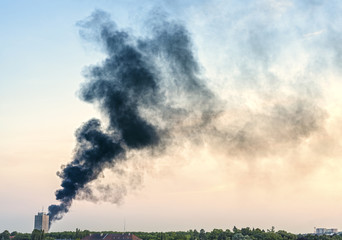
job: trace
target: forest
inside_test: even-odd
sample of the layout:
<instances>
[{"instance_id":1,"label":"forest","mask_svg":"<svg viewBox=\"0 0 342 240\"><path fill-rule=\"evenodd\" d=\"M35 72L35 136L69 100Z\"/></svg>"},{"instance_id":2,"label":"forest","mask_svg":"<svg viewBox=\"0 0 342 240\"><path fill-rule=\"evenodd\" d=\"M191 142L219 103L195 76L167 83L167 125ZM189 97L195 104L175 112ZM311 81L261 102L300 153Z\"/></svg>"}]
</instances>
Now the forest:
<instances>
[{"instance_id":1,"label":"forest","mask_svg":"<svg viewBox=\"0 0 342 240\"><path fill-rule=\"evenodd\" d=\"M235 227L231 230L216 229L206 232L204 229L198 230L163 232L129 232L144 240L330 240L328 239L337 240L342 240L342 235L339 234L329 235L301 234L295 234L282 230L275 231L274 226L270 229L264 230L257 228L250 228L248 227L239 229ZM89 234L98 233L124 233L122 232L104 231L100 232L76 229L75 231L54 232L48 233L38 230L34 230L30 233L10 232L6 230L0 234L0 240L54 240L58 239L69 240L80 240Z\"/></svg>"}]
</instances>

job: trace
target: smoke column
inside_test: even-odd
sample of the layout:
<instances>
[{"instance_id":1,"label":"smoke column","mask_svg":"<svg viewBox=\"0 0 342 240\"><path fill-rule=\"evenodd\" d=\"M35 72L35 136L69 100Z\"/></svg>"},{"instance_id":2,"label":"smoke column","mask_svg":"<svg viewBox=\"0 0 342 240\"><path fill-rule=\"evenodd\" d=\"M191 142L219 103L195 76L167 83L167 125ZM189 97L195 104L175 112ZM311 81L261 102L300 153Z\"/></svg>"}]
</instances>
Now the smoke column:
<instances>
[{"instance_id":1,"label":"smoke column","mask_svg":"<svg viewBox=\"0 0 342 240\"><path fill-rule=\"evenodd\" d=\"M158 18L152 20L152 30L149 38L135 38L126 32L118 29L107 13L98 10L85 20L79 23L81 36L100 45L107 57L101 64L89 67L86 73L87 82L81 86L80 96L84 101L95 104L108 120L108 126L103 126L99 119L92 119L82 125L76 132L77 143L73 160L65 166L57 174L62 180L61 187L55 194L59 204L49 206L50 223L60 219L68 212L74 199L81 193L91 193L91 189L87 187L89 183L97 179L104 169L115 167L116 162L125 160L125 153L130 150L148 148L163 149L172 137L171 131L178 123L188 119L197 119L197 123L192 125L200 128L208 124L217 111L214 107L216 100L212 92L206 88L203 82L199 77L199 67L192 52L192 46L188 32L181 25Z\"/></svg>"},{"instance_id":2,"label":"smoke column","mask_svg":"<svg viewBox=\"0 0 342 240\"><path fill-rule=\"evenodd\" d=\"M266 173L272 170L274 159L278 159L280 167L287 166L301 177L300 165L305 164L305 173L318 164L306 157L308 151L315 160L315 150L320 148L320 134L325 131L327 112L321 104L318 81L306 79L315 76L316 62L315 58L301 69L306 69L311 74L292 72L281 74L271 69L281 66L283 54L294 61L297 53L292 51L293 56L287 56L287 48L293 40L297 45L297 38L285 38L283 45L278 41L283 34L282 29L269 26L269 21L257 15L255 18L241 18L242 23L230 27L237 38L230 38L230 45L221 43L214 46L224 52L237 53L223 61L225 75L215 89L210 80L203 77L200 66L194 54L190 35L183 25L169 20L162 14L154 13L148 23L149 33L144 37L135 37L128 31L120 30L105 12L95 11L91 16L79 23L81 37L99 46L107 57L99 64L87 67L85 73L86 81L80 88L80 99L95 105L101 111L104 121L92 119L82 125L75 133L77 142L73 160L61 169L58 175L62 181L60 189L56 191L56 198L60 203L49 207L50 221L60 220L68 211L76 197L92 200L94 196L92 185L101 175L106 168L118 169L119 163L127 160L132 154L145 152L172 155L173 146L182 148L185 142L193 144L206 144L214 154L222 154L228 163L237 162L251 171ZM114 202L119 201L123 194L117 193ZM215 55L210 61L220 65ZM102 191L112 191L103 186Z\"/></svg>"}]
</instances>

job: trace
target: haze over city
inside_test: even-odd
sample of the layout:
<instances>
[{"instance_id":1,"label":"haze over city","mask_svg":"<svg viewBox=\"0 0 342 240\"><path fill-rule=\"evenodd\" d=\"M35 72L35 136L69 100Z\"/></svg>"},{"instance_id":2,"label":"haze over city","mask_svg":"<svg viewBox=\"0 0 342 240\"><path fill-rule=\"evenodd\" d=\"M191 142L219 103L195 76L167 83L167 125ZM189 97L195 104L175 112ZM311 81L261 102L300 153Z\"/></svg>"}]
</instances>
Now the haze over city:
<instances>
[{"instance_id":1,"label":"haze over city","mask_svg":"<svg viewBox=\"0 0 342 240\"><path fill-rule=\"evenodd\" d=\"M340 203L342 196L341 128L342 106L341 86L342 65L341 30L342 22L341 11L342 3L335 1L262 0L258 1L210 0L141 1L135 0L101 1L38 1L2 0L0 4L1 49L0 54L0 194L0 230L31 232L33 228L33 217L39 211L55 211L51 231L60 231L80 229L123 231L124 227L129 231L166 231L242 227L275 228L297 233L313 232L314 227L342 228ZM72 172L78 166L87 172L76 179ZM77 182L70 187L70 181Z\"/></svg>"}]
</instances>

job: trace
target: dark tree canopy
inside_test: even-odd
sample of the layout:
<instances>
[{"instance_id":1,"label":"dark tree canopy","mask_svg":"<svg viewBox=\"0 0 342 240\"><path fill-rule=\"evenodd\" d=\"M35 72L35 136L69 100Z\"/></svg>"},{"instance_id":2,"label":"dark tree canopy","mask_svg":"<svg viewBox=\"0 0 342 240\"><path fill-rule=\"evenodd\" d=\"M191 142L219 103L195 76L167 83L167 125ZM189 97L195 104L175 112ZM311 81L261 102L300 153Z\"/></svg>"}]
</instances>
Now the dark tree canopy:
<instances>
[{"instance_id":1,"label":"dark tree canopy","mask_svg":"<svg viewBox=\"0 0 342 240\"><path fill-rule=\"evenodd\" d=\"M337 234L333 235L327 235L301 234L297 235L283 230L276 231L273 226L269 230L264 230L257 228L250 228L248 227L239 229L235 226L232 230L228 229L225 230L221 229L215 229L206 232L204 229L197 230L165 232L130 232L143 240L342 240L342 235ZM61 239L80 240L86 236L93 233L121 233L112 231L92 232L94 231L76 229L75 231L56 232L46 233L35 229L32 233L23 233L13 232L11 233L7 230L0 234L0 240L10 240L10 235L13 240L50 240Z\"/></svg>"}]
</instances>

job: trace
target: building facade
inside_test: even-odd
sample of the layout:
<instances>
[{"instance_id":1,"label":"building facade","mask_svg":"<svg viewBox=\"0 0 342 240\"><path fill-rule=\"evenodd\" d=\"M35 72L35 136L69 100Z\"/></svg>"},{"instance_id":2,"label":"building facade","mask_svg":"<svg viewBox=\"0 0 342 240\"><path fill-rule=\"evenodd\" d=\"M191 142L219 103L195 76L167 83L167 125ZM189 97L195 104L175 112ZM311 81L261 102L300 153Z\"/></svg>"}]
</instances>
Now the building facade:
<instances>
[{"instance_id":1,"label":"building facade","mask_svg":"<svg viewBox=\"0 0 342 240\"><path fill-rule=\"evenodd\" d=\"M107 234L101 233L103 234L90 234L90 235L83 238L82 240L143 240L133 234L129 233L123 233Z\"/></svg>"},{"instance_id":2,"label":"building facade","mask_svg":"<svg viewBox=\"0 0 342 240\"><path fill-rule=\"evenodd\" d=\"M325 228L315 228L315 234L320 235L331 235L336 234L338 233L338 229L334 228L329 229Z\"/></svg>"},{"instance_id":3,"label":"building facade","mask_svg":"<svg viewBox=\"0 0 342 240\"><path fill-rule=\"evenodd\" d=\"M38 212L38 213L36 216L35 214L34 229L40 230L44 230L45 233L47 233L49 229L49 216L43 212Z\"/></svg>"}]
</instances>

